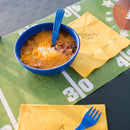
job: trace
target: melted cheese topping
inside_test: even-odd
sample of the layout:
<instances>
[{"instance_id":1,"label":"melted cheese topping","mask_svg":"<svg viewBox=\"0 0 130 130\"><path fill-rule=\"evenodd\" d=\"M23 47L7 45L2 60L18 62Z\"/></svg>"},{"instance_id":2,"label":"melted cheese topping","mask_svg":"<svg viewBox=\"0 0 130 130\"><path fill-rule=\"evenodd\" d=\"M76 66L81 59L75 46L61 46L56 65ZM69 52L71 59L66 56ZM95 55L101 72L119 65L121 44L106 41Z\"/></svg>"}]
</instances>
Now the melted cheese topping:
<instances>
[{"instance_id":1,"label":"melted cheese topping","mask_svg":"<svg viewBox=\"0 0 130 130\"><path fill-rule=\"evenodd\" d=\"M57 50L52 46L52 31L43 31L29 38L25 43L22 48L20 53L21 59L22 62L27 65L31 67L42 69L44 69L53 68L61 65L68 61L73 55L72 51L71 54L67 55L68 54L63 53L63 51ZM71 42L73 43L74 41L72 37L70 35L66 36L60 32L58 40L66 43L67 42ZM63 48L60 49L63 50Z\"/></svg>"}]
</instances>

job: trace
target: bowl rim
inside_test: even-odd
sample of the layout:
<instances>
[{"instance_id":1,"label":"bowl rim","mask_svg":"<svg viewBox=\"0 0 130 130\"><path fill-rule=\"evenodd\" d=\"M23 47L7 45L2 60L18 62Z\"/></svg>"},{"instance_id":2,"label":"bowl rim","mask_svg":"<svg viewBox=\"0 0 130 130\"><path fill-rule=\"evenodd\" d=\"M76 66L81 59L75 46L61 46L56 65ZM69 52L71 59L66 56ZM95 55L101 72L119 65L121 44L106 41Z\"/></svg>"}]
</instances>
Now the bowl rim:
<instances>
[{"instance_id":1,"label":"bowl rim","mask_svg":"<svg viewBox=\"0 0 130 130\"><path fill-rule=\"evenodd\" d=\"M59 66L51 68L46 69L42 69L31 67L23 63L20 59L17 53L17 48L15 48L19 45L18 44L22 37L26 36L24 35L26 34L31 30L32 30L38 26L40 26L44 24L50 24L50 25L55 23L53 22L47 22L45 23L41 23L33 26L23 32L18 38L16 42L14 50L15 56L19 63L24 67L30 70L39 71L39 72L42 71L50 71L58 69L63 67L64 66L65 66L69 63L74 60L78 53L80 48L80 40L79 36L75 30L69 26L65 24L61 24L61 26L63 26L70 30L71 30L71 33L72 31L77 40L75 41L76 43L77 48L76 51L72 57L67 61Z\"/></svg>"}]
</instances>

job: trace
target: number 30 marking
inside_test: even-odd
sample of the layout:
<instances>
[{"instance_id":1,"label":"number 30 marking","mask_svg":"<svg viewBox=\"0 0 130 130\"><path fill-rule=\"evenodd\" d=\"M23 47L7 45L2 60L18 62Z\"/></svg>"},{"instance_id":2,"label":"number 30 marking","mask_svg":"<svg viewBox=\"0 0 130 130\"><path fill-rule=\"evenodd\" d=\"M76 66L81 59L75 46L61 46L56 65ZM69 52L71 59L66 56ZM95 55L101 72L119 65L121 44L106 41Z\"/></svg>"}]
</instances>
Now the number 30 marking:
<instances>
[{"instance_id":1,"label":"number 30 marking","mask_svg":"<svg viewBox=\"0 0 130 130\"><path fill-rule=\"evenodd\" d=\"M70 96L66 99L70 102L72 102L76 100L76 98L77 100L79 96L78 91L76 92L74 88L70 87L69 87L67 88L63 91L64 96L65 95L66 95ZM92 90L94 86L93 85L89 80L84 78L85 79L81 79L78 84L79 84L80 88L85 92L88 92Z\"/></svg>"},{"instance_id":2,"label":"number 30 marking","mask_svg":"<svg viewBox=\"0 0 130 130\"><path fill-rule=\"evenodd\" d=\"M78 100L79 95L78 95L76 91L75 93L75 90L71 87L69 87L67 88L63 91L64 96L65 95L69 94L67 95L70 97L67 98L69 102L72 102L76 100L77 98Z\"/></svg>"}]
</instances>

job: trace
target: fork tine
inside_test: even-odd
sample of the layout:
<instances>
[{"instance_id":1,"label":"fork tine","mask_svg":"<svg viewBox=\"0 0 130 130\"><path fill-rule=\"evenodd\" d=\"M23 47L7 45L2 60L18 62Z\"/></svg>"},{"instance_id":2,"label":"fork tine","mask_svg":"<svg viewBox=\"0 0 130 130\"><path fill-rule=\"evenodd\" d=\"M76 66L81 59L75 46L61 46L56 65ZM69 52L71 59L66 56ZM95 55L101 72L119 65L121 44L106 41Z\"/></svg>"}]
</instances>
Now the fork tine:
<instances>
[{"instance_id":1,"label":"fork tine","mask_svg":"<svg viewBox=\"0 0 130 130\"><path fill-rule=\"evenodd\" d=\"M91 113L89 116L91 117L95 111L97 109L95 108Z\"/></svg>"},{"instance_id":2,"label":"fork tine","mask_svg":"<svg viewBox=\"0 0 130 130\"><path fill-rule=\"evenodd\" d=\"M86 112L86 114L83 116L83 118L80 124L79 125L75 130L84 130L84 129L87 129L88 127L93 126L94 124L96 124L100 117L102 113L101 112L99 113L98 109L97 112L94 114L94 112L96 111L96 108L94 108L94 110L92 111L93 108L93 106L88 110L88 112ZM98 113L100 114L97 116ZM92 111L92 112L91 111ZM93 114L94 114L94 115Z\"/></svg>"},{"instance_id":3,"label":"fork tine","mask_svg":"<svg viewBox=\"0 0 130 130\"><path fill-rule=\"evenodd\" d=\"M94 119L98 113L99 111L97 109L97 111L93 116L92 118Z\"/></svg>"},{"instance_id":4,"label":"fork tine","mask_svg":"<svg viewBox=\"0 0 130 130\"><path fill-rule=\"evenodd\" d=\"M89 114L93 108L93 105L88 111L86 114L89 115Z\"/></svg>"},{"instance_id":5,"label":"fork tine","mask_svg":"<svg viewBox=\"0 0 130 130\"><path fill-rule=\"evenodd\" d=\"M98 116L96 117L95 121L97 122L99 119L102 113L100 112Z\"/></svg>"}]
</instances>

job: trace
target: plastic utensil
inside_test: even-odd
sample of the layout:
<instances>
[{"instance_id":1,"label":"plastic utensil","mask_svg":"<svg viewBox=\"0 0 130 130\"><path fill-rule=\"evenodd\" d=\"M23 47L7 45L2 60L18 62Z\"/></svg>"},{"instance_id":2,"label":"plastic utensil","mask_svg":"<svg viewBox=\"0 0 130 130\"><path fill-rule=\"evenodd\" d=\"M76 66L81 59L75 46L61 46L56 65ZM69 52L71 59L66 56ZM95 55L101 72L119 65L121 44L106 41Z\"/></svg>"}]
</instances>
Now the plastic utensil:
<instances>
[{"instance_id":1,"label":"plastic utensil","mask_svg":"<svg viewBox=\"0 0 130 130\"><path fill-rule=\"evenodd\" d=\"M88 127L90 127L96 124L99 119L101 115L101 112L99 113L99 111L98 111L94 114L94 112L95 112L96 108L91 112L92 109L94 108L92 106L84 116L80 124L75 130L84 130L87 129ZM99 114L98 113L99 113ZM93 114L94 114L94 115ZM98 115L98 116L97 116Z\"/></svg>"},{"instance_id":2,"label":"plastic utensil","mask_svg":"<svg viewBox=\"0 0 130 130\"><path fill-rule=\"evenodd\" d=\"M56 44L56 41L58 37L59 33L60 27L62 20L63 17L65 12L64 9L60 8L56 11L55 21L53 26L52 39L53 46L57 45Z\"/></svg>"}]
</instances>

